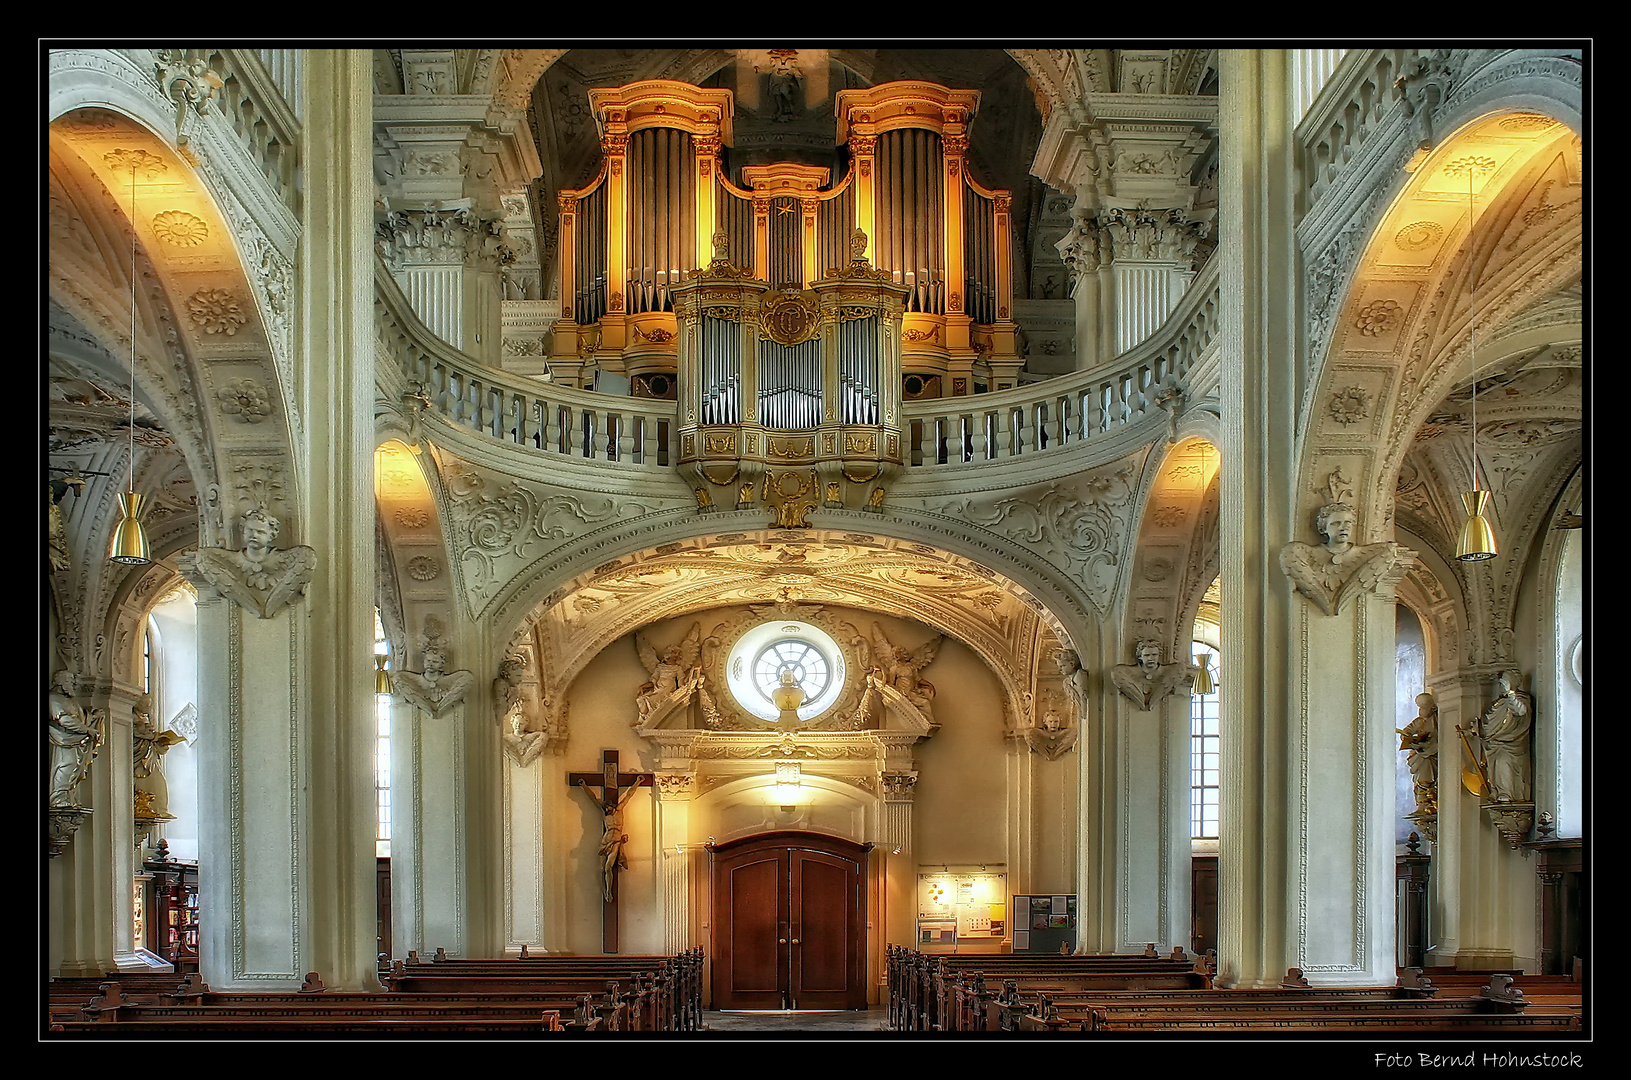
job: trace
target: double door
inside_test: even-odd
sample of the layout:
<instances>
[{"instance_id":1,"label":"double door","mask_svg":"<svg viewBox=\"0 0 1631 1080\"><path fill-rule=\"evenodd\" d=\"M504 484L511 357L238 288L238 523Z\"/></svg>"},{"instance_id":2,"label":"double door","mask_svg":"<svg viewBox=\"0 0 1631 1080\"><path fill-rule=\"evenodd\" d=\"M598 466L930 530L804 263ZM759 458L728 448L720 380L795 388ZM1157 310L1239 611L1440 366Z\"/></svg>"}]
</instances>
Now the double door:
<instances>
[{"instance_id":1,"label":"double door","mask_svg":"<svg viewBox=\"0 0 1631 1080\"><path fill-rule=\"evenodd\" d=\"M866 857L870 847L819 834L780 831L746 838L713 848L713 1009L862 1009L866 1008L864 896Z\"/></svg>"}]
</instances>

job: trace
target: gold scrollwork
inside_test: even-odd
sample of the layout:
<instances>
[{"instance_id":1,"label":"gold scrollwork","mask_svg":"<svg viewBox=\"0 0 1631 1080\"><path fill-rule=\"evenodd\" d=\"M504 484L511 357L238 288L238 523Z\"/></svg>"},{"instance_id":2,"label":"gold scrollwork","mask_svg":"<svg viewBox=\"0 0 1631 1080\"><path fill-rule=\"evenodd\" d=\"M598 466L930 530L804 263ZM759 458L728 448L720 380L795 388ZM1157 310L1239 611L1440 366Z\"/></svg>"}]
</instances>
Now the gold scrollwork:
<instances>
[{"instance_id":1,"label":"gold scrollwork","mask_svg":"<svg viewBox=\"0 0 1631 1080\"><path fill-rule=\"evenodd\" d=\"M659 326L643 333L638 324L631 326L631 332L636 340L644 340L656 344L665 344L673 341L676 337L675 333Z\"/></svg>"},{"instance_id":2,"label":"gold scrollwork","mask_svg":"<svg viewBox=\"0 0 1631 1080\"><path fill-rule=\"evenodd\" d=\"M726 434L709 434L704 436L704 453L709 455L722 454L735 454L735 433Z\"/></svg>"},{"instance_id":3,"label":"gold scrollwork","mask_svg":"<svg viewBox=\"0 0 1631 1080\"><path fill-rule=\"evenodd\" d=\"M785 459L811 456L814 452L814 438L792 438L784 439L768 438L766 452L768 457Z\"/></svg>"},{"instance_id":4,"label":"gold scrollwork","mask_svg":"<svg viewBox=\"0 0 1631 1080\"><path fill-rule=\"evenodd\" d=\"M842 469L844 477L853 483L861 484L869 482L877 477L880 472L879 468L873 467L868 471L854 469L848 465Z\"/></svg>"},{"instance_id":5,"label":"gold scrollwork","mask_svg":"<svg viewBox=\"0 0 1631 1080\"><path fill-rule=\"evenodd\" d=\"M762 335L784 346L796 345L813 337L819 330L819 308L815 300L798 292L784 292L769 295L762 301L759 318Z\"/></svg>"},{"instance_id":6,"label":"gold scrollwork","mask_svg":"<svg viewBox=\"0 0 1631 1080\"><path fill-rule=\"evenodd\" d=\"M868 453L876 452L876 435L869 434L845 433L845 453L849 454Z\"/></svg>"},{"instance_id":7,"label":"gold scrollwork","mask_svg":"<svg viewBox=\"0 0 1631 1080\"><path fill-rule=\"evenodd\" d=\"M724 487L732 485L736 482L740 474L739 465L733 463L728 476L717 476L710 472L708 467L703 467L698 470L704 478L714 485Z\"/></svg>"}]
</instances>

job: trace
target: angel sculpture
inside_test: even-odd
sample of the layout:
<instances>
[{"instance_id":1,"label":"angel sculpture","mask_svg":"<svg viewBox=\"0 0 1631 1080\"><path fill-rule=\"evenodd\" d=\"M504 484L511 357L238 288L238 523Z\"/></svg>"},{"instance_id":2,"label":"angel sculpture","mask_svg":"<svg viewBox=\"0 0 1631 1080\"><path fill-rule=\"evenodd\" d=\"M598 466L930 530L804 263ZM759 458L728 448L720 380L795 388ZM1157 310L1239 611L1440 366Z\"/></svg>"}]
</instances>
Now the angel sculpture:
<instances>
[{"instance_id":1,"label":"angel sculpture","mask_svg":"<svg viewBox=\"0 0 1631 1080\"><path fill-rule=\"evenodd\" d=\"M913 650L895 646L890 642L880 626L875 621L872 628L872 660L889 686L899 693L918 709L929 722L933 725L932 704L936 692L933 684L922 678L920 672L933 661L945 639L945 635L939 635Z\"/></svg>"},{"instance_id":2,"label":"angel sculpture","mask_svg":"<svg viewBox=\"0 0 1631 1080\"><path fill-rule=\"evenodd\" d=\"M440 621L433 616L427 617L420 645L422 672L405 671L398 673L395 689L407 700L434 717L440 717L464 699L474 679L473 673L467 670L447 672L447 647Z\"/></svg>"},{"instance_id":3,"label":"angel sculpture","mask_svg":"<svg viewBox=\"0 0 1631 1080\"><path fill-rule=\"evenodd\" d=\"M315 570L315 551L311 547L299 546L287 549L274 549L272 545L282 528L278 518L257 507L246 512L240 517L245 545L243 549L200 548L192 559L197 572L224 596L263 618L269 618L303 594Z\"/></svg>"},{"instance_id":4,"label":"angel sculpture","mask_svg":"<svg viewBox=\"0 0 1631 1080\"><path fill-rule=\"evenodd\" d=\"M526 717L519 708L510 714L510 733L503 736L503 744L507 753L522 767L530 765L545 749L548 739L548 733L544 731L526 731Z\"/></svg>"},{"instance_id":5,"label":"angel sculpture","mask_svg":"<svg viewBox=\"0 0 1631 1080\"><path fill-rule=\"evenodd\" d=\"M491 684L496 717L500 723L512 723L521 713L523 705L521 690L521 677L526 665L525 658L519 654L510 654L500 662L498 675Z\"/></svg>"},{"instance_id":6,"label":"angel sculpture","mask_svg":"<svg viewBox=\"0 0 1631 1080\"><path fill-rule=\"evenodd\" d=\"M669 647L660 654L645 635L637 632L635 636L637 652L650 677L650 681L640 687L637 699L640 722L647 722L680 701L687 700L700 684L702 672L699 662L702 644L699 623L695 623L682 641Z\"/></svg>"},{"instance_id":7,"label":"angel sculpture","mask_svg":"<svg viewBox=\"0 0 1631 1080\"><path fill-rule=\"evenodd\" d=\"M1293 582L1298 590L1327 615L1339 614L1354 596L1373 590L1387 579L1396 581L1408 570L1416 553L1394 542L1357 546L1351 541L1358 517L1350 505L1337 501L1321 506L1316 515L1316 529L1326 539L1321 546L1295 541L1288 544L1280 551L1280 568Z\"/></svg>"},{"instance_id":8,"label":"angel sculpture","mask_svg":"<svg viewBox=\"0 0 1631 1080\"><path fill-rule=\"evenodd\" d=\"M1112 682L1121 694L1133 702L1140 711L1148 711L1155 701L1175 693L1188 690L1198 669L1193 665L1178 663L1162 665L1161 660L1161 644L1153 638L1139 639L1135 646L1136 663L1113 666L1110 670Z\"/></svg>"}]
</instances>

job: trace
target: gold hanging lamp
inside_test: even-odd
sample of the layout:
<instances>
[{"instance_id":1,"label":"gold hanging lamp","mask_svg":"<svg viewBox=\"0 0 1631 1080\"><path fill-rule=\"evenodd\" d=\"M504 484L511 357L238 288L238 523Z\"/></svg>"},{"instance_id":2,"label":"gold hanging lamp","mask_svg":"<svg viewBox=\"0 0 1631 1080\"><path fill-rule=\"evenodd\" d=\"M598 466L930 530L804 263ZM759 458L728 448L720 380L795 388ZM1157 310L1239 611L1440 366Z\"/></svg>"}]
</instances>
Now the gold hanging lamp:
<instances>
[{"instance_id":1,"label":"gold hanging lamp","mask_svg":"<svg viewBox=\"0 0 1631 1080\"><path fill-rule=\"evenodd\" d=\"M113 562L129 565L145 564L151 561L150 546L139 516L143 507L144 497L135 490L134 481L135 452L134 447L135 412L134 374L137 346L137 257L136 166L131 163L132 197L130 221L131 227L131 341L129 394L130 408L129 424L130 442L129 480L127 491L118 497L122 518L114 530L108 557Z\"/></svg>"},{"instance_id":2,"label":"gold hanging lamp","mask_svg":"<svg viewBox=\"0 0 1631 1080\"><path fill-rule=\"evenodd\" d=\"M1209 653L1202 653L1193 657L1199 667L1193 686L1193 693L1202 696L1210 695L1215 693L1215 685L1209 665Z\"/></svg>"},{"instance_id":3,"label":"gold hanging lamp","mask_svg":"<svg viewBox=\"0 0 1631 1080\"><path fill-rule=\"evenodd\" d=\"M1470 446L1472 489L1460 494L1467 515L1457 538L1456 559L1463 561L1483 561L1493 558L1497 553L1495 534L1486 514L1489 506L1489 492L1478 487L1478 459L1476 449L1476 410L1478 366L1476 356L1476 285L1474 169L1469 163L1468 171L1469 189L1469 282L1471 315L1470 324L1470 362L1471 442Z\"/></svg>"}]
</instances>

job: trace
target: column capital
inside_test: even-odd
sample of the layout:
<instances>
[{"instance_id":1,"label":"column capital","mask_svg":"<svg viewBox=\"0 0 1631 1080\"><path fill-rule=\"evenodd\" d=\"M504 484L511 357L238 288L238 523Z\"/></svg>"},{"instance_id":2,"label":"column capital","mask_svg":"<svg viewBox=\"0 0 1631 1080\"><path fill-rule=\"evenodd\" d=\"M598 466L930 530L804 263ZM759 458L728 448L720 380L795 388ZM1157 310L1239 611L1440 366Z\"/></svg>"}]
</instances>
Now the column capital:
<instances>
[{"instance_id":1,"label":"column capital","mask_svg":"<svg viewBox=\"0 0 1631 1080\"><path fill-rule=\"evenodd\" d=\"M495 215L481 213L465 205L447 208L400 209L389 212L375 226L376 249L394 272L411 267L456 266L479 271L495 272L515 261L516 256L504 233L501 220Z\"/></svg>"},{"instance_id":2,"label":"column capital","mask_svg":"<svg viewBox=\"0 0 1631 1080\"><path fill-rule=\"evenodd\" d=\"M660 772L656 774L654 787L660 802L687 802L693 799L697 793L696 774L693 770L685 772Z\"/></svg>"},{"instance_id":3,"label":"column capital","mask_svg":"<svg viewBox=\"0 0 1631 1080\"><path fill-rule=\"evenodd\" d=\"M1093 208L1115 199L1189 208L1193 205L1196 188L1190 182L1197 162L1211 151L1216 138L1217 98L1208 96L1089 92L1078 109L1055 111L1047 123L1030 171L1049 185L1076 195L1079 205Z\"/></svg>"}]
</instances>

